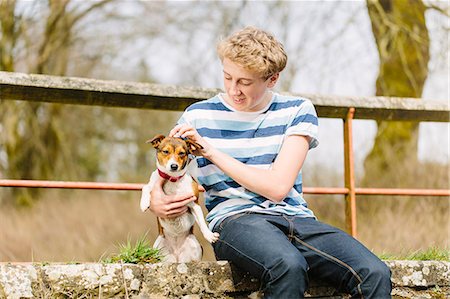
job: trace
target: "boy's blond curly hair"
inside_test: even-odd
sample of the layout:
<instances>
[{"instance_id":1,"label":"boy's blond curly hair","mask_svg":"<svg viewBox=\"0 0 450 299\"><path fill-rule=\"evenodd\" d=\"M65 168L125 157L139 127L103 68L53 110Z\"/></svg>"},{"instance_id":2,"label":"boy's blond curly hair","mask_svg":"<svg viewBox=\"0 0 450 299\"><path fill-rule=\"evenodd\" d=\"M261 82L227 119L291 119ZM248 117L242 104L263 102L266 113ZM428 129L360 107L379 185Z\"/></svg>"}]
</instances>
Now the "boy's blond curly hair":
<instances>
[{"instance_id":1,"label":"boy's blond curly hair","mask_svg":"<svg viewBox=\"0 0 450 299\"><path fill-rule=\"evenodd\" d=\"M263 79L268 79L273 75L281 71L285 68L287 61L287 56L281 43L275 39L273 35L257 28L250 26L236 32L227 38L220 41L217 46L217 52L221 61L226 58L248 70L255 72L261 75Z\"/></svg>"}]
</instances>

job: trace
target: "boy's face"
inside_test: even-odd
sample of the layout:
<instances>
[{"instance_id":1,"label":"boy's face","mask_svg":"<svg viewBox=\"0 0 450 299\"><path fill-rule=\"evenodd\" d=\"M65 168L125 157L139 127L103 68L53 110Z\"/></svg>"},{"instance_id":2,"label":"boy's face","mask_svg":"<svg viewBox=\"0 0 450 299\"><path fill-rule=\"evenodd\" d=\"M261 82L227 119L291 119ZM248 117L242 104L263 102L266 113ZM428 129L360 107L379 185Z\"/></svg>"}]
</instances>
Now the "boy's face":
<instances>
[{"instance_id":1,"label":"boy's face","mask_svg":"<svg viewBox=\"0 0 450 299\"><path fill-rule=\"evenodd\" d=\"M223 61L224 85L226 93L225 100L227 104L228 104L238 111L247 112L251 112L258 111L265 107L271 100L271 96L268 92L268 89L274 86L280 74L275 74L265 81L260 75L246 69L226 58Z\"/></svg>"}]
</instances>

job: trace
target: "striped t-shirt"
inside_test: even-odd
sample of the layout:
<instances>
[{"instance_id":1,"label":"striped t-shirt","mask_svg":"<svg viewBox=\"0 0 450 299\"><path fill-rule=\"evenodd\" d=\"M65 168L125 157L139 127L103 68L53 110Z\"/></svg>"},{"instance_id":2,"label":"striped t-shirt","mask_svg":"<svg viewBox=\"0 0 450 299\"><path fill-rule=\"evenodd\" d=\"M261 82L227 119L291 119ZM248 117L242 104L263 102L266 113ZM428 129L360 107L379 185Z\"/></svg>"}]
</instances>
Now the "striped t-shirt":
<instances>
[{"instance_id":1,"label":"striped t-shirt","mask_svg":"<svg viewBox=\"0 0 450 299\"><path fill-rule=\"evenodd\" d=\"M309 149L317 147L318 121L315 109L310 100L302 98L273 94L271 101L265 108L256 112L242 112L236 110L226 103L221 94L204 101L198 102L188 107L178 122L179 124L187 123L193 126L203 138L215 148L252 167L264 169L270 169L278 154L285 138L290 135L301 135L310 137ZM307 217L314 217L312 211L308 209L302 194L302 175L300 171L294 185L283 201L278 203L273 202L241 186L206 158L197 157L197 180L205 189L205 203L208 210L207 220L211 229L222 220L232 215L246 211L250 211L268 214L278 214L297 215Z\"/></svg>"}]
</instances>

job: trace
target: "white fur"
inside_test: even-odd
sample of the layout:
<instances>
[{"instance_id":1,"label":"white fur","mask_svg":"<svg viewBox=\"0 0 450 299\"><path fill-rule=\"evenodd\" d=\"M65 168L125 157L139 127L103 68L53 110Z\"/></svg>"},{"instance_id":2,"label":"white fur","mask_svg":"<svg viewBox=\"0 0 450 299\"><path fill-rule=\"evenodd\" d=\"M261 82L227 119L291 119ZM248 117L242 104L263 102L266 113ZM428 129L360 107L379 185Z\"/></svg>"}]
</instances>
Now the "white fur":
<instances>
[{"instance_id":1,"label":"white fur","mask_svg":"<svg viewBox=\"0 0 450 299\"><path fill-rule=\"evenodd\" d=\"M190 233L191 228L196 221L203 235L208 242L212 243L218 240L219 234L210 231L205 221L201 207L196 202L191 202L187 205L189 208L189 212L175 218L159 218L160 223L164 231L164 235L159 235L152 247L161 249L166 262L179 262L200 261L202 256L202 250L198 241L194 235ZM192 192L192 185L193 179L187 172L181 179L176 182L165 181L163 190L168 195ZM141 196L140 207L142 211L146 211L150 206L151 198L150 193L159 176L157 170L152 173L148 184L144 185ZM163 166L157 162L157 165L160 170L175 177L183 175L186 169L176 172L171 172L166 168L170 168L170 162Z\"/></svg>"}]
</instances>

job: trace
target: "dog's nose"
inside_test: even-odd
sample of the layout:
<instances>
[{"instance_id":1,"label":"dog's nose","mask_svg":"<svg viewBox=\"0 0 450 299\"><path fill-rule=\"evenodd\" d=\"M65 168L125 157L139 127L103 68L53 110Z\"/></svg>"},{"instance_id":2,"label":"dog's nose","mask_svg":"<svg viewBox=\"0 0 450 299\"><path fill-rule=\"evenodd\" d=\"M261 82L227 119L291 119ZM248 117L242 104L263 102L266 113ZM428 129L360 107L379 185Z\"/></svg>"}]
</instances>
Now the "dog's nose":
<instances>
[{"instance_id":1,"label":"dog's nose","mask_svg":"<svg viewBox=\"0 0 450 299\"><path fill-rule=\"evenodd\" d=\"M176 164L171 164L170 167L172 171L176 171L178 169L178 165Z\"/></svg>"}]
</instances>

